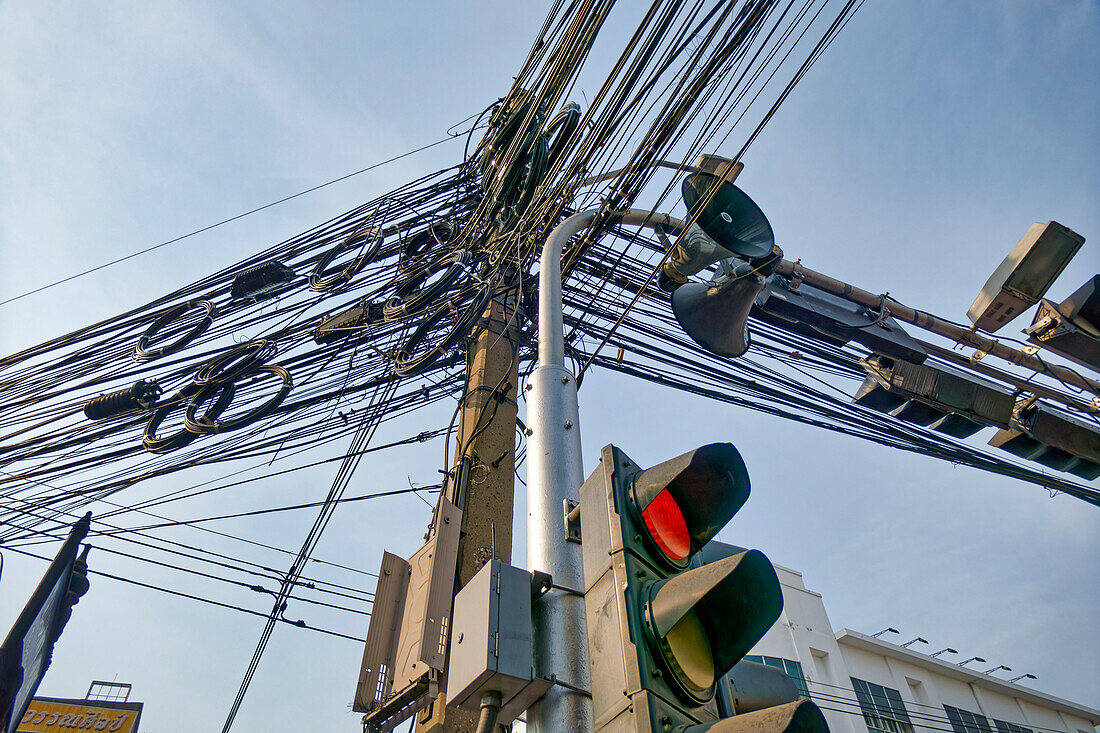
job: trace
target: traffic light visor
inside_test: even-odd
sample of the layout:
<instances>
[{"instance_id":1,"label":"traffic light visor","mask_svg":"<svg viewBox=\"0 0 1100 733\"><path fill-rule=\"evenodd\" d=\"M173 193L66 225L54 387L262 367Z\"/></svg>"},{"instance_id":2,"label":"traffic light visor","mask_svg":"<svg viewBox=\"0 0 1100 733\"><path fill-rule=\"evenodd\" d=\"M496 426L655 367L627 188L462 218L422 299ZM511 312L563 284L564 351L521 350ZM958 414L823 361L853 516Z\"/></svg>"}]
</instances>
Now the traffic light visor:
<instances>
[{"instance_id":1,"label":"traffic light visor","mask_svg":"<svg viewBox=\"0 0 1100 733\"><path fill-rule=\"evenodd\" d=\"M741 714L717 722L688 726L683 733L829 733L829 728L821 711L812 701L803 701L777 706L754 712Z\"/></svg>"},{"instance_id":2,"label":"traffic light visor","mask_svg":"<svg viewBox=\"0 0 1100 733\"><path fill-rule=\"evenodd\" d=\"M634 503L646 527L650 541L674 567L685 567L689 558L721 530L746 501L749 494L749 476L744 462L734 445L727 443L717 443L704 446L659 464L636 475L633 482Z\"/></svg>"},{"instance_id":3,"label":"traffic light visor","mask_svg":"<svg viewBox=\"0 0 1100 733\"><path fill-rule=\"evenodd\" d=\"M651 642L656 648L676 686L687 698L704 703L714 694L714 681L734 666L764 634L780 615L783 603L780 585L773 566L761 552L749 550L654 583L650 588L645 614Z\"/></svg>"}]
</instances>

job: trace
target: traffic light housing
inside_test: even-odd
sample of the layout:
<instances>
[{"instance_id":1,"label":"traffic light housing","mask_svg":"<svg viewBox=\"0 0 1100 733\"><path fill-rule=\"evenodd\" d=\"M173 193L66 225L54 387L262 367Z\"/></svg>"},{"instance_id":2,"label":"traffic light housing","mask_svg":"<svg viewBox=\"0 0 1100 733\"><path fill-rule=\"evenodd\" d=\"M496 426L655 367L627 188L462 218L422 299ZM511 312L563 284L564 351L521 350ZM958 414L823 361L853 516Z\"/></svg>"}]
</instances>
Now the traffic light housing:
<instances>
[{"instance_id":1,"label":"traffic light housing","mask_svg":"<svg viewBox=\"0 0 1100 733\"><path fill-rule=\"evenodd\" d=\"M749 494L749 475L740 454L730 443L710 444L644 470L613 445L603 449L600 467L581 486L581 530L595 728L596 732L642 731L725 730L733 721L719 721L715 697L717 683L769 629L782 611L782 594L774 568L762 553L749 549L701 566L691 561L744 504ZM769 708L757 733L828 731L818 710L778 713ZM731 731L751 722L742 718Z\"/></svg>"}]
</instances>

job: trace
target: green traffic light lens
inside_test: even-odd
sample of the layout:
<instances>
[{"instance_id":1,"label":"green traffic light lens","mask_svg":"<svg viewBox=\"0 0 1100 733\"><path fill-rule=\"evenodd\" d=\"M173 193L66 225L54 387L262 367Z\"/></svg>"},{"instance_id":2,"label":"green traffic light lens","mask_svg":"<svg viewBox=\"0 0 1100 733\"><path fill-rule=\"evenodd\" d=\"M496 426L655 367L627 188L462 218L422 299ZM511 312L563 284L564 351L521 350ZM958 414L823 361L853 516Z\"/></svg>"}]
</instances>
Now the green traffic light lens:
<instances>
[{"instance_id":1,"label":"green traffic light lens","mask_svg":"<svg viewBox=\"0 0 1100 733\"><path fill-rule=\"evenodd\" d=\"M691 550L691 538L683 513L669 491L665 488L642 510L642 516L651 537L666 557L676 562L681 562L689 557Z\"/></svg>"},{"instance_id":2,"label":"green traffic light lens","mask_svg":"<svg viewBox=\"0 0 1100 733\"><path fill-rule=\"evenodd\" d=\"M712 651L704 628L696 613L692 611L685 615L669 632L663 640L662 649L673 672L694 691L701 693L711 689L715 681L715 669Z\"/></svg>"}]
</instances>

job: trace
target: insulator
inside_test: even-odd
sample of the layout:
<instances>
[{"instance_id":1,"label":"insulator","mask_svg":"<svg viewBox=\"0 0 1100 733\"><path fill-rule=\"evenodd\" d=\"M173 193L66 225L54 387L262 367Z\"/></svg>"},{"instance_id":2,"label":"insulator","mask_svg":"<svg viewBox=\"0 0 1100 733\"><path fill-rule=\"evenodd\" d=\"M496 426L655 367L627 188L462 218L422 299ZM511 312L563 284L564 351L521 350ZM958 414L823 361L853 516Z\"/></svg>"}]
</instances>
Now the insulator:
<instances>
[{"instance_id":1,"label":"insulator","mask_svg":"<svg viewBox=\"0 0 1100 733\"><path fill-rule=\"evenodd\" d=\"M132 411L153 409L161 393L161 388L154 382L139 380L132 386L93 398L84 405L84 413L90 420L100 420L118 416Z\"/></svg>"},{"instance_id":2,"label":"insulator","mask_svg":"<svg viewBox=\"0 0 1100 733\"><path fill-rule=\"evenodd\" d=\"M244 298L248 297L257 298L266 294L277 287L294 279L295 271L277 261L270 261L242 272L235 276L231 290L231 297L236 298Z\"/></svg>"}]
</instances>

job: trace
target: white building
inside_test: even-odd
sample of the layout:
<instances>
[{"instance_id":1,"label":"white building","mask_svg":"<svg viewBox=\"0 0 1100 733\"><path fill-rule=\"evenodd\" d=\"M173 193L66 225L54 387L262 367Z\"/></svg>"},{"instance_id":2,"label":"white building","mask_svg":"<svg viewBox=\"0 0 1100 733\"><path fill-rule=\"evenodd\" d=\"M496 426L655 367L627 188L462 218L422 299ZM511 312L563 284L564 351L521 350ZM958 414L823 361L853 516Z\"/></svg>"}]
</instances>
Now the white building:
<instances>
[{"instance_id":1,"label":"white building","mask_svg":"<svg viewBox=\"0 0 1100 733\"><path fill-rule=\"evenodd\" d=\"M1100 720L1099 711L1033 690L848 629L833 633L821 595L805 588L800 572L776 566L784 597L784 613L746 658L784 669L822 709L833 733L1093 733Z\"/></svg>"}]
</instances>

